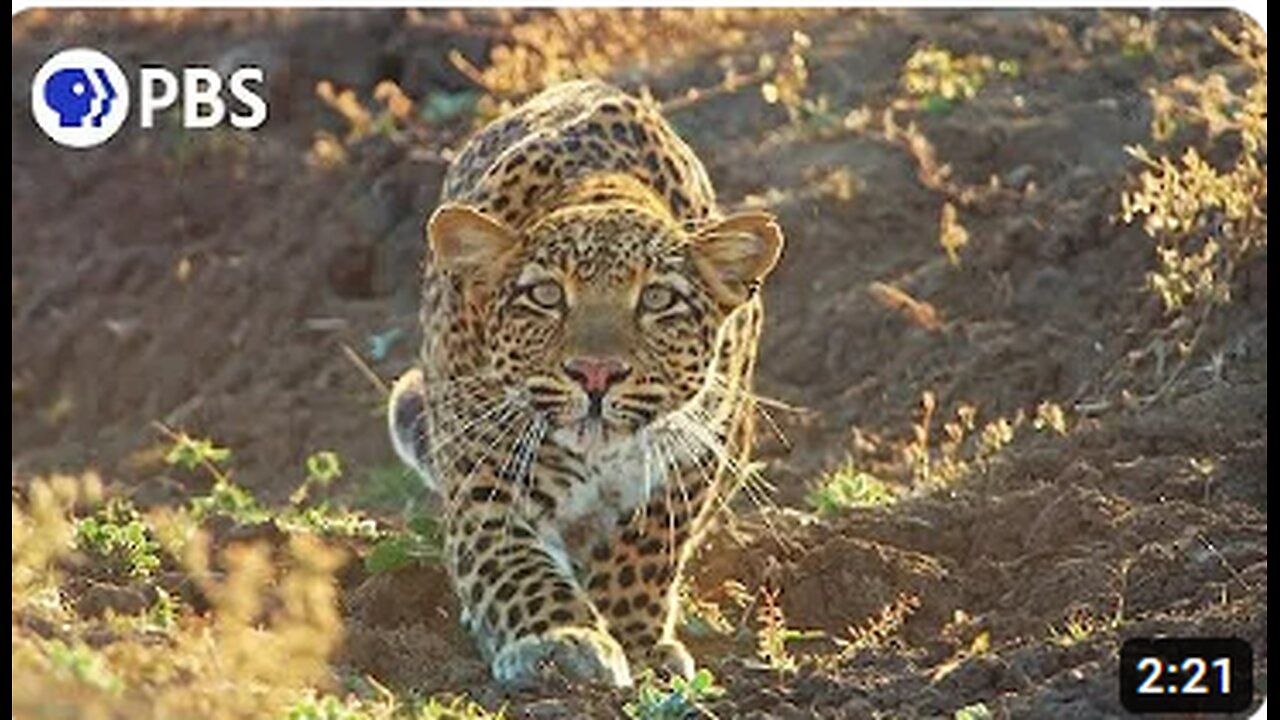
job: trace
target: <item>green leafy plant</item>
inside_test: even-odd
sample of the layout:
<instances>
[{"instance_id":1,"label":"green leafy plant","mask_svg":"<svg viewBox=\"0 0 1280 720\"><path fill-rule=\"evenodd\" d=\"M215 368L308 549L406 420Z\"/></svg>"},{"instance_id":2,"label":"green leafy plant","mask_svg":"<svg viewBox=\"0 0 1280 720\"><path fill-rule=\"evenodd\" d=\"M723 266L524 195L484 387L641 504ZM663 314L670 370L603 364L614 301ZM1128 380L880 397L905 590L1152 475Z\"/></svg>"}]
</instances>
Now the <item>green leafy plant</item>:
<instances>
[{"instance_id":1,"label":"green leafy plant","mask_svg":"<svg viewBox=\"0 0 1280 720\"><path fill-rule=\"evenodd\" d=\"M949 112L956 103L974 98L993 76L1017 77L1021 71L1019 63L1011 59L998 60L986 54L957 55L946 49L935 46L928 46L916 50L904 63L900 78L901 86L908 96L917 100L918 106L929 112L942 113Z\"/></svg>"},{"instance_id":2,"label":"green leafy plant","mask_svg":"<svg viewBox=\"0 0 1280 720\"><path fill-rule=\"evenodd\" d=\"M249 491L234 483L222 466L231 459L231 450L216 445L210 439L194 437L186 433L172 430L162 425L157 425L158 429L173 442L165 457L165 463L191 471L203 468L215 481L209 493L191 498L189 505L193 517L197 522L218 515L230 517L240 523L253 524L264 522L270 519L270 514Z\"/></svg>"},{"instance_id":3,"label":"green leafy plant","mask_svg":"<svg viewBox=\"0 0 1280 720\"><path fill-rule=\"evenodd\" d=\"M376 521L363 515L358 511L336 508L327 503L322 503L313 506L289 508L277 514L273 518L277 526L287 530L299 530L312 532L328 536L352 538L367 540L378 540L383 534Z\"/></svg>"},{"instance_id":4,"label":"green leafy plant","mask_svg":"<svg viewBox=\"0 0 1280 720\"><path fill-rule=\"evenodd\" d=\"M807 496L808 503L821 515L835 515L846 510L890 505L897 501L897 496L889 486L871 474L860 470L854 465L851 458L838 468L825 474L809 492Z\"/></svg>"},{"instance_id":5,"label":"green leafy plant","mask_svg":"<svg viewBox=\"0 0 1280 720\"><path fill-rule=\"evenodd\" d=\"M365 568L368 572L376 574L391 572L416 563L439 563L442 557L444 541L444 534L435 518L424 514L411 519L405 530L388 535L376 543L364 560Z\"/></svg>"},{"instance_id":6,"label":"green leafy plant","mask_svg":"<svg viewBox=\"0 0 1280 720\"><path fill-rule=\"evenodd\" d=\"M327 488L343 475L343 468L340 456L335 451L325 450L316 452L308 456L305 461L306 477L290 496L290 501L296 505L308 499L313 487Z\"/></svg>"},{"instance_id":7,"label":"green leafy plant","mask_svg":"<svg viewBox=\"0 0 1280 720\"><path fill-rule=\"evenodd\" d=\"M314 453L307 458L306 465L309 480L313 480L319 484L327 486L342 475L342 465L339 455L335 452L326 450Z\"/></svg>"},{"instance_id":8,"label":"green leafy plant","mask_svg":"<svg viewBox=\"0 0 1280 720\"><path fill-rule=\"evenodd\" d=\"M330 536L375 540L383 536L375 521L358 512L334 507L328 503L305 504L312 487L329 485L342 476L341 458L334 451L320 451L308 456L305 462L306 478L291 496L292 506L276 511L267 507L247 489L235 483L219 464L230 458L230 452L205 439L196 439L184 434L165 430L175 442L166 457L170 463L190 469L204 468L214 478L214 484L208 493L190 498L189 507L192 517L197 523L216 516L229 518L239 524L254 525L270 522L283 530L308 532Z\"/></svg>"},{"instance_id":9,"label":"green leafy plant","mask_svg":"<svg viewBox=\"0 0 1280 720\"><path fill-rule=\"evenodd\" d=\"M356 503L362 507L375 508L380 511L398 513L404 521L403 529L393 530L384 534L365 557L365 568L370 573L382 573L391 572L418 563L434 564L440 561L443 550L443 532L434 510L424 503L425 494L421 479L400 463L374 467L361 482Z\"/></svg>"},{"instance_id":10,"label":"green leafy plant","mask_svg":"<svg viewBox=\"0 0 1280 720\"><path fill-rule=\"evenodd\" d=\"M228 517L242 524L256 524L266 522L272 518L271 514L250 491L236 484L220 473L209 493L193 497L189 504L193 516L198 522L216 516Z\"/></svg>"},{"instance_id":11,"label":"green leafy plant","mask_svg":"<svg viewBox=\"0 0 1280 720\"><path fill-rule=\"evenodd\" d=\"M193 470L202 466L209 466L216 467L230 459L232 453L229 449L217 446L212 441L205 438L196 438L183 433L174 433L166 429L166 433L173 439L173 444L165 457L165 462L170 465L180 466L188 470Z\"/></svg>"},{"instance_id":12,"label":"green leafy plant","mask_svg":"<svg viewBox=\"0 0 1280 720\"><path fill-rule=\"evenodd\" d=\"M705 703L725 694L724 688L717 685L711 672L704 668L698 670L692 678L673 677L668 681L659 681L651 670L646 670L639 678L636 697L624 705L624 713L634 720L680 720L705 714Z\"/></svg>"},{"instance_id":13,"label":"green leafy plant","mask_svg":"<svg viewBox=\"0 0 1280 720\"><path fill-rule=\"evenodd\" d=\"M82 551L104 562L110 573L124 577L150 577L160 566L159 546L145 522L134 506L126 500L114 498L92 516L81 519L76 523L75 544Z\"/></svg>"},{"instance_id":14,"label":"green leafy plant","mask_svg":"<svg viewBox=\"0 0 1280 720\"><path fill-rule=\"evenodd\" d=\"M425 496L423 482L413 471L398 461L376 466L365 471L357 484L354 504L363 508L391 513L399 513L406 517L411 517L420 512Z\"/></svg>"}]
</instances>

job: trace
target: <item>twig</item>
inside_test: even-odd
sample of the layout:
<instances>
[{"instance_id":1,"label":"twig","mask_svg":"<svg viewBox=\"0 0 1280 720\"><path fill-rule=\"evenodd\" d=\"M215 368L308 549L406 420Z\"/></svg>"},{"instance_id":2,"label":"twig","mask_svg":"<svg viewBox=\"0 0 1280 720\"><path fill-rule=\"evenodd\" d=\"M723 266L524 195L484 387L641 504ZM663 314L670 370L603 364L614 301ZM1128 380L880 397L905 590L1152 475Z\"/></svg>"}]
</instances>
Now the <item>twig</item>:
<instances>
[{"instance_id":1,"label":"twig","mask_svg":"<svg viewBox=\"0 0 1280 720\"><path fill-rule=\"evenodd\" d=\"M359 355L359 354L346 343L340 343L341 348L348 359L375 388L379 391L384 399L389 398L390 391L386 384Z\"/></svg>"},{"instance_id":2,"label":"twig","mask_svg":"<svg viewBox=\"0 0 1280 720\"><path fill-rule=\"evenodd\" d=\"M1217 559L1221 562L1235 581L1239 583L1246 592L1254 592L1254 588L1245 581L1242 575L1238 572L1218 549L1198 530L1195 534L1196 539Z\"/></svg>"},{"instance_id":3,"label":"twig","mask_svg":"<svg viewBox=\"0 0 1280 720\"><path fill-rule=\"evenodd\" d=\"M455 49L449 51L449 59L456 69L473 82L488 93L495 95L500 95L485 79L483 73L460 52Z\"/></svg>"},{"instance_id":4,"label":"twig","mask_svg":"<svg viewBox=\"0 0 1280 720\"><path fill-rule=\"evenodd\" d=\"M669 114L681 111L704 101L724 95L732 94L749 87L762 83L772 74L763 70L757 70L744 76L727 78L716 85L708 88L688 88L682 96L667 100L660 105L660 109L663 114Z\"/></svg>"},{"instance_id":5,"label":"twig","mask_svg":"<svg viewBox=\"0 0 1280 720\"><path fill-rule=\"evenodd\" d=\"M1203 336L1215 305L1213 301L1206 301L1201 316L1196 324L1196 328L1187 346L1187 350L1183 355L1178 364L1166 380L1151 394L1139 397L1138 401L1144 409L1150 407L1160 400L1174 385L1181 377L1188 366Z\"/></svg>"}]
</instances>

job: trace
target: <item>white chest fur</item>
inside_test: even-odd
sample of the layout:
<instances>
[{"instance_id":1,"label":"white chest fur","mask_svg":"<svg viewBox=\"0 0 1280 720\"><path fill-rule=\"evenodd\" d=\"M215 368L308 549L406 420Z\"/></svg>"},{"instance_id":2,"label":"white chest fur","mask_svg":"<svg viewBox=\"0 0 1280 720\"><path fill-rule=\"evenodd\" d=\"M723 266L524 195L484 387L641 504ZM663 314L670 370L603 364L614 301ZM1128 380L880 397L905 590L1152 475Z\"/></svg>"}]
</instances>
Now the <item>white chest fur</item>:
<instances>
[{"instance_id":1,"label":"white chest fur","mask_svg":"<svg viewBox=\"0 0 1280 720\"><path fill-rule=\"evenodd\" d=\"M650 497L652 492L663 485L664 469L653 450L641 437L637 436L588 452L585 458L585 471L582 481L570 487L557 510L557 518L566 523L576 524L594 520L602 531L615 526L618 518L629 513Z\"/></svg>"},{"instance_id":2,"label":"white chest fur","mask_svg":"<svg viewBox=\"0 0 1280 720\"><path fill-rule=\"evenodd\" d=\"M572 486L562 498L552 522L563 543L566 554L581 561L598 541L616 533L620 522L657 494L664 492L681 459L665 449L643 430L639 435L588 453L585 459L585 471L582 481Z\"/></svg>"}]
</instances>

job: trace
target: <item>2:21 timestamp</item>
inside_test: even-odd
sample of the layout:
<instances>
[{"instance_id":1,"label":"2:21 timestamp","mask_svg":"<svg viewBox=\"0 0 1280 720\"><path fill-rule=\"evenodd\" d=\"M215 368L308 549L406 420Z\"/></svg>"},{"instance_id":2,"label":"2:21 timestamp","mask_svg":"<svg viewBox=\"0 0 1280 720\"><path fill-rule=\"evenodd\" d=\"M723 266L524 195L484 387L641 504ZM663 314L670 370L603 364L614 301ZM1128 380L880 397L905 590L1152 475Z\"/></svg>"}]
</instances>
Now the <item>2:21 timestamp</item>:
<instances>
[{"instance_id":1,"label":"2:21 timestamp","mask_svg":"<svg viewBox=\"0 0 1280 720\"><path fill-rule=\"evenodd\" d=\"M1120 690L1122 705L1131 712L1238 712L1249 708L1253 694L1253 659L1250 644L1236 638L1136 638L1125 641L1120 654Z\"/></svg>"}]
</instances>

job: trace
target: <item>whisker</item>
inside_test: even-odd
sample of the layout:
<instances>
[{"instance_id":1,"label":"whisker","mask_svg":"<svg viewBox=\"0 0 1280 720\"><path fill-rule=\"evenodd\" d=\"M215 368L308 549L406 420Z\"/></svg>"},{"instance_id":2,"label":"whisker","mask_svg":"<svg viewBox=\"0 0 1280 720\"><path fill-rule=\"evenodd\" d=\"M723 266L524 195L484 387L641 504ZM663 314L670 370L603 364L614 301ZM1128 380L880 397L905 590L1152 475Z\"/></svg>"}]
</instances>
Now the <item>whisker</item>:
<instances>
[{"instance_id":1,"label":"whisker","mask_svg":"<svg viewBox=\"0 0 1280 720\"><path fill-rule=\"evenodd\" d=\"M520 409L509 399L506 408L501 416L491 427L482 429L492 431L477 439L483 443L475 452L475 458L462 482L449 492L454 496L452 501L447 503L447 510L445 518L446 527L451 524L465 502L470 488L479 476L479 471L489 462L488 453L497 449L512 432L512 421L518 416ZM490 441L486 439L494 433L498 434ZM460 451L458 458L462 456Z\"/></svg>"},{"instance_id":2,"label":"whisker","mask_svg":"<svg viewBox=\"0 0 1280 720\"><path fill-rule=\"evenodd\" d=\"M639 523L642 527L647 525L649 508L652 491L652 439L649 427L644 427L638 435L638 441L641 448L644 486Z\"/></svg>"},{"instance_id":3,"label":"whisker","mask_svg":"<svg viewBox=\"0 0 1280 720\"><path fill-rule=\"evenodd\" d=\"M671 437L680 442L703 476L708 486L708 491L711 495L721 506L724 511L731 512L724 497L717 486L721 468L712 469L710 465L712 459L699 452L698 448L703 442L688 432L685 427L692 424L687 418L681 418L677 421L681 428L679 433L672 433Z\"/></svg>"},{"instance_id":4,"label":"whisker","mask_svg":"<svg viewBox=\"0 0 1280 720\"><path fill-rule=\"evenodd\" d=\"M513 443L513 451L504 463L503 475L508 472L508 467L512 467L516 471L510 475L509 480L515 487L513 502L508 507L504 521L502 538L504 543L509 539L511 525L518 509L522 511L532 484L531 470L538 448L541 444L544 422L539 414L530 414L523 430Z\"/></svg>"},{"instance_id":5,"label":"whisker","mask_svg":"<svg viewBox=\"0 0 1280 720\"><path fill-rule=\"evenodd\" d=\"M669 480L672 473L672 466L661 436L655 435L653 448L655 456L662 466L661 476L663 480L664 500L666 508L668 534L666 543L669 561L672 565L676 564L677 558L675 520L676 511L672 497L672 484ZM679 472L678 467L675 472Z\"/></svg>"},{"instance_id":6,"label":"whisker","mask_svg":"<svg viewBox=\"0 0 1280 720\"><path fill-rule=\"evenodd\" d=\"M738 489L744 491L753 504L761 511L760 516L772 538L782 547L789 547L793 546L776 527L769 511L777 511L778 505L766 494L761 493L753 483L752 478L759 478L758 472L742 466L738 460L730 456L723 442L711 435L707 428L709 423L701 408L691 407L677 421L689 434L692 438L702 443L730 472L735 481L730 483L730 487L735 494ZM724 503L724 509L732 514L726 499Z\"/></svg>"},{"instance_id":7,"label":"whisker","mask_svg":"<svg viewBox=\"0 0 1280 720\"><path fill-rule=\"evenodd\" d=\"M460 439L464 437L480 424L491 418L514 401L509 398L504 398L489 401L481 406L481 413L469 419L463 426L432 445L431 450L432 454L443 452ZM451 420L459 419L456 413L448 416Z\"/></svg>"}]
</instances>

